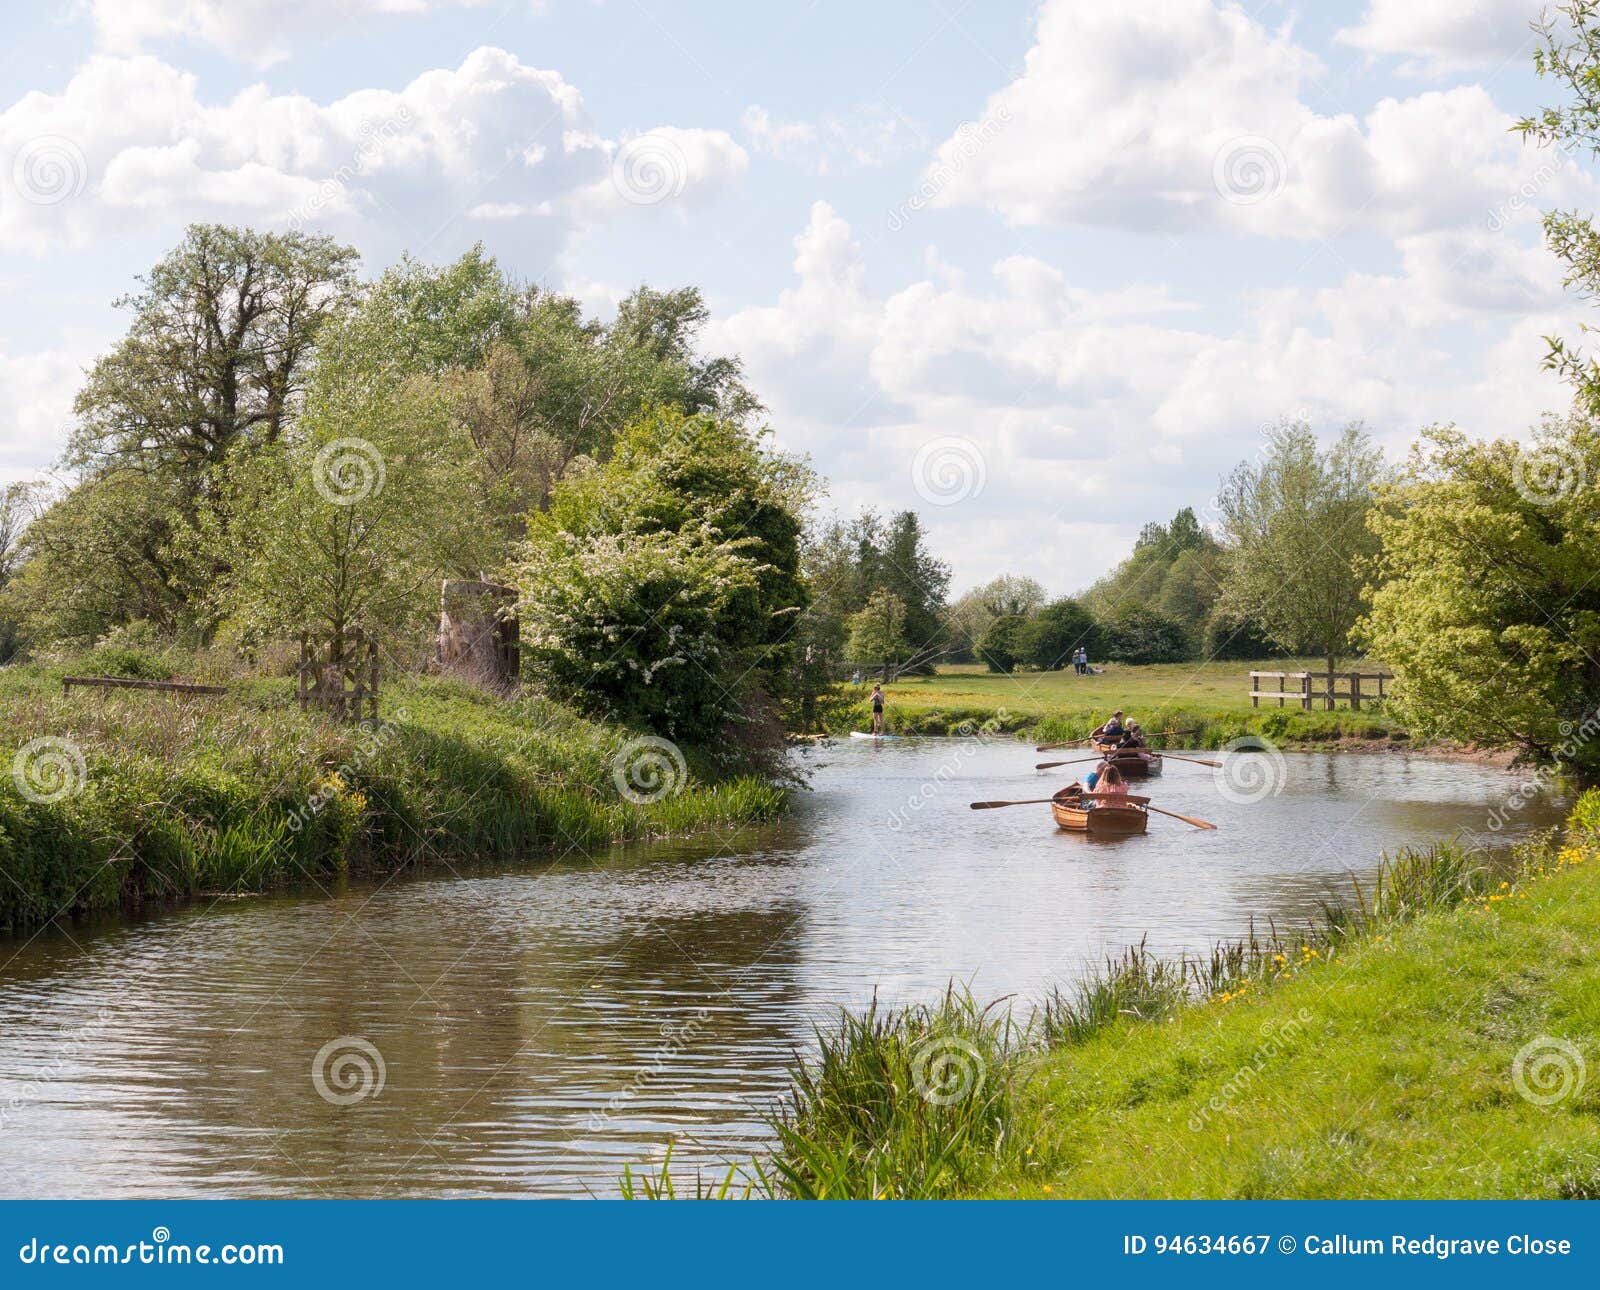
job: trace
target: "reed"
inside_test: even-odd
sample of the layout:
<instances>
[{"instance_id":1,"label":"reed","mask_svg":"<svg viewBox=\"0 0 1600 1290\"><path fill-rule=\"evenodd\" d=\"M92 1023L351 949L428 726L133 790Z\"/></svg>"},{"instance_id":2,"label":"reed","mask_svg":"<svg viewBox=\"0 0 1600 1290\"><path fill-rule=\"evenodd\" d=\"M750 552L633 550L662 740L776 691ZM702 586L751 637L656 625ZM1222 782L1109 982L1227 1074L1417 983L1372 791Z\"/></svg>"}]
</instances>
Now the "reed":
<instances>
[{"instance_id":1,"label":"reed","mask_svg":"<svg viewBox=\"0 0 1600 1290\"><path fill-rule=\"evenodd\" d=\"M402 677L385 689L384 723L366 728L343 726L299 710L280 678L232 678L227 697L194 699L120 691L59 691L59 678L65 665L5 669L0 676L0 815L0 865L13 881L0 884L0 929L23 929L41 922L214 893L250 892L440 862L511 861L602 849L616 842L746 825L776 815L786 799L782 788L758 776L727 777L692 750L658 801L632 801L617 789L615 769L634 732L590 721L535 696L508 702L459 683ZM55 795L56 781L30 779L42 767L39 749L54 750L68 791Z\"/></svg>"},{"instance_id":2,"label":"reed","mask_svg":"<svg viewBox=\"0 0 1600 1290\"><path fill-rule=\"evenodd\" d=\"M1055 990L1022 1021L1001 1001L981 1006L968 991L950 987L936 1003L842 1013L835 1025L817 1032L815 1057L795 1060L788 1095L769 1119L776 1146L756 1174L773 1194L796 1198L856 1197L931 1198L979 1192L993 1179L1025 1174L1037 1107L1023 1093L1033 1072L1053 1052L1086 1044L1112 1028L1168 1021L1209 1002L1226 1002L1324 968L1364 939L1384 935L1397 925L1489 898L1505 881L1454 844L1444 843L1385 856L1370 895L1357 888L1352 903L1325 905L1319 917L1293 929L1251 927L1245 937L1217 942L1205 956L1168 958L1153 954L1143 942L1106 962L1069 990ZM1574 814L1574 829L1586 810L1590 837L1600 825L1599 794L1587 797ZM1549 867L1530 854L1523 872L1542 873ZM946 1060L930 1077L929 1059L937 1054ZM1575 1179L1575 1195L1589 1186L1588 1179Z\"/></svg>"}]
</instances>

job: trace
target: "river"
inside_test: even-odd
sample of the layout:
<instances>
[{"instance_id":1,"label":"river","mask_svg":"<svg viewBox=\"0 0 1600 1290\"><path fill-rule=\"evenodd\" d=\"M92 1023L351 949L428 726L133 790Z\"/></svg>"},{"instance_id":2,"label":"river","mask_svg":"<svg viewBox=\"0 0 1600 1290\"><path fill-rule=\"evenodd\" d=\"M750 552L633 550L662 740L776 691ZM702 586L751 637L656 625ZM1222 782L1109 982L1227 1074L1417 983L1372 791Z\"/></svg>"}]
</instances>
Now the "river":
<instances>
[{"instance_id":1,"label":"river","mask_svg":"<svg viewBox=\"0 0 1600 1290\"><path fill-rule=\"evenodd\" d=\"M783 822L734 836L624 849L516 869L468 869L306 894L208 902L130 922L76 927L0 942L0 1191L9 1196L478 1196L614 1194L624 1163L650 1163L676 1138L675 1167L748 1157L765 1137L757 1109L781 1088L790 1055L837 1006L931 997L954 978L983 995L1031 998L1144 935L1161 952L1200 948L1268 917L1289 924L1373 873L1381 851L1507 820L1500 839L1558 822L1562 803L1545 794L1508 813L1515 780L1491 768L1396 754L1295 754L1255 759L1273 793L1249 802L1254 781L1221 792L1211 770L1174 761L1151 787L1158 804L1219 823L1216 833L1157 818L1146 837L1103 843L1056 831L1044 805L973 813L969 800L1042 796L1063 780L1036 775L1026 745L933 740L829 745L802 753L812 784Z\"/></svg>"}]
</instances>

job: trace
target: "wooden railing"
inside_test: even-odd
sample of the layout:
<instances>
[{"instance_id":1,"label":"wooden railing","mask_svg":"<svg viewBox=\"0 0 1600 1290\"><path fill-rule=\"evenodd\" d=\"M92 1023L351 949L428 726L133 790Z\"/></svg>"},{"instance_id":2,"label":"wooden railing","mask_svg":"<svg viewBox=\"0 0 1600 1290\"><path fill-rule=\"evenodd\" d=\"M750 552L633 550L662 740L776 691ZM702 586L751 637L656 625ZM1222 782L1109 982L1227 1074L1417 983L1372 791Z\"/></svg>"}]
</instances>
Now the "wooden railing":
<instances>
[{"instance_id":1,"label":"wooden railing","mask_svg":"<svg viewBox=\"0 0 1600 1290\"><path fill-rule=\"evenodd\" d=\"M221 686L169 681L158 681L106 676L67 676L62 678L64 694L76 686L98 688L122 688L150 690L182 694L207 695L221 695L227 693L226 687Z\"/></svg>"},{"instance_id":2,"label":"wooden railing","mask_svg":"<svg viewBox=\"0 0 1600 1290\"><path fill-rule=\"evenodd\" d=\"M1250 694L1253 707L1259 707L1261 699L1276 700L1280 709L1288 702L1296 702L1306 711L1312 710L1315 702L1321 701L1327 710L1333 710L1339 700L1347 702L1352 710L1360 711L1364 703L1380 703L1387 699L1386 683L1394 680L1389 673L1331 672L1324 673L1252 671ZM1274 679L1278 682L1275 690L1261 688L1260 681ZM1375 683L1375 689L1363 689L1366 682ZM1341 681L1347 686L1342 691L1335 688ZM1295 683L1292 689L1287 685L1291 681Z\"/></svg>"}]
</instances>

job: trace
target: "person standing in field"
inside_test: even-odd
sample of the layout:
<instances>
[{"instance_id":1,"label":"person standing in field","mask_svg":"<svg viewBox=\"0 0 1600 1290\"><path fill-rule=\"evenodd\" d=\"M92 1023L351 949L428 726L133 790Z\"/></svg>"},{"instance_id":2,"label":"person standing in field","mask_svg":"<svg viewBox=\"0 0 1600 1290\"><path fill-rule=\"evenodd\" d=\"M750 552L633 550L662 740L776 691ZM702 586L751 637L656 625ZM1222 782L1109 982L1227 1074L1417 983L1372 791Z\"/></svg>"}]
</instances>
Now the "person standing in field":
<instances>
[{"instance_id":1,"label":"person standing in field","mask_svg":"<svg viewBox=\"0 0 1600 1290\"><path fill-rule=\"evenodd\" d=\"M871 693L872 711L872 734L881 736L884 732L884 695L880 684L875 684Z\"/></svg>"}]
</instances>

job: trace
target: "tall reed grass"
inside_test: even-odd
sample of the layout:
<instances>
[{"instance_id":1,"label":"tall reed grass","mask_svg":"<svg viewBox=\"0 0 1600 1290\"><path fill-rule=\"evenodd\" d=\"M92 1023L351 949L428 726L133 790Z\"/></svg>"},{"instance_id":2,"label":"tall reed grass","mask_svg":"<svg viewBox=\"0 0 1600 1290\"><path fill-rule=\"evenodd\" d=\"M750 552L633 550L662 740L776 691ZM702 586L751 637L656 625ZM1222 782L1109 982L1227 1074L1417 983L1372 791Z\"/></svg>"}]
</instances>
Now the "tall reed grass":
<instances>
[{"instance_id":1,"label":"tall reed grass","mask_svg":"<svg viewBox=\"0 0 1600 1290\"><path fill-rule=\"evenodd\" d=\"M510 703L459 683L402 679L385 688L384 722L366 729L341 726L295 707L291 686L280 678L233 681L227 697L199 699L126 691L59 691L60 668L26 667L0 671L0 872L0 929L21 929L45 921L214 892L251 892L439 861L510 860L602 848L614 842L753 823L782 809L784 790L756 777L725 779L690 753L684 774L656 801L630 801L615 783L618 756L634 732L584 720L560 706L530 696ZM42 752L55 754L65 781L30 779Z\"/></svg>"}]
</instances>

